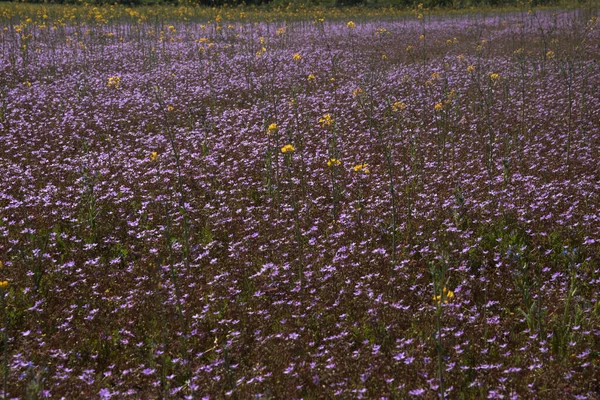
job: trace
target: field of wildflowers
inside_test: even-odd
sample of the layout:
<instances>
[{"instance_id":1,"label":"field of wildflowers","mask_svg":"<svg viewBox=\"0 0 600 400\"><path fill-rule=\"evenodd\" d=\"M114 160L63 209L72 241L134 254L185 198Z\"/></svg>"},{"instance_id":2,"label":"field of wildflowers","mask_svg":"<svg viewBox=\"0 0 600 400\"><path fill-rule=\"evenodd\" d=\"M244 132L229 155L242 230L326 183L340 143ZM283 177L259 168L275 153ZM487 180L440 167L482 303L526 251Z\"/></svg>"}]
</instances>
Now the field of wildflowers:
<instances>
[{"instance_id":1,"label":"field of wildflowers","mask_svg":"<svg viewBox=\"0 0 600 400\"><path fill-rule=\"evenodd\" d=\"M0 389L6 398L432 398L551 398L598 399L600 391L600 34L596 9L442 16L420 8L409 14L317 12L309 19L241 11L189 8L139 9L5 4L0 9Z\"/></svg>"}]
</instances>

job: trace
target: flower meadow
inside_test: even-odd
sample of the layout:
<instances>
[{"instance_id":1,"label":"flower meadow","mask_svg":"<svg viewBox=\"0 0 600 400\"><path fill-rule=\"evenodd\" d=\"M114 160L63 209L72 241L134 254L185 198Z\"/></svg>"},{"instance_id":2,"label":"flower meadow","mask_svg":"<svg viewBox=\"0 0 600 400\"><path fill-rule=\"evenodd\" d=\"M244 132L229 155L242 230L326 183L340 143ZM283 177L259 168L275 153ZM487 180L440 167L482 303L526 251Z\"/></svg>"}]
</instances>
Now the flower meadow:
<instances>
[{"instance_id":1,"label":"flower meadow","mask_svg":"<svg viewBox=\"0 0 600 400\"><path fill-rule=\"evenodd\" d=\"M5 398L274 398L480 398L597 399L600 395L600 36L597 8L441 15L420 7L408 14L325 13L289 19L265 12L171 7L164 12L118 7L4 5L0 7L0 308L0 388Z\"/></svg>"}]
</instances>

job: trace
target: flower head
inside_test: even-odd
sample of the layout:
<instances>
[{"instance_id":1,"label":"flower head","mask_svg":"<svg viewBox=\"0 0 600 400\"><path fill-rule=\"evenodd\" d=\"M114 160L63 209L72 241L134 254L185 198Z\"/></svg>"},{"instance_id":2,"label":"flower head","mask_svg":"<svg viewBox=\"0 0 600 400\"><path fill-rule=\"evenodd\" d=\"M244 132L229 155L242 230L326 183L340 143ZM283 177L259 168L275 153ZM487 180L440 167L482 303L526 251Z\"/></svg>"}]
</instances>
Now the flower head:
<instances>
[{"instance_id":1,"label":"flower head","mask_svg":"<svg viewBox=\"0 0 600 400\"><path fill-rule=\"evenodd\" d=\"M291 144L287 144L281 148L281 152L284 153L292 153L296 150L295 149Z\"/></svg>"},{"instance_id":2,"label":"flower head","mask_svg":"<svg viewBox=\"0 0 600 400\"><path fill-rule=\"evenodd\" d=\"M296 53L295 55L294 53L293 60L298 61L302 59L302 56L300 54Z\"/></svg>"},{"instance_id":3,"label":"flower head","mask_svg":"<svg viewBox=\"0 0 600 400\"><path fill-rule=\"evenodd\" d=\"M151 153L149 159L150 157L150 161L155 161L157 159L158 155L159 154L155 151Z\"/></svg>"},{"instance_id":4,"label":"flower head","mask_svg":"<svg viewBox=\"0 0 600 400\"><path fill-rule=\"evenodd\" d=\"M367 174L369 174L370 173L368 164L364 163L360 164L358 164L353 167L354 172L361 172Z\"/></svg>"},{"instance_id":5,"label":"flower head","mask_svg":"<svg viewBox=\"0 0 600 400\"><path fill-rule=\"evenodd\" d=\"M334 121L330 114L325 114L324 116L320 118L318 122L324 127L332 125Z\"/></svg>"},{"instance_id":6,"label":"flower head","mask_svg":"<svg viewBox=\"0 0 600 400\"><path fill-rule=\"evenodd\" d=\"M109 88L113 88L118 89L120 86L121 78L118 76L113 76L108 78L108 82L107 85Z\"/></svg>"},{"instance_id":7,"label":"flower head","mask_svg":"<svg viewBox=\"0 0 600 400\"><path fill-rule=\"evenodd\" d=\"M356 26L354 22L353 21L349 21L347 24L347 28L351 29L355 29Z\"/></svg>"},{"instance_id":8,"label":"flower head","mask_svg":"<svg viewBox=\"0 0 600 400\"><path fill-rule=\"evenodd\" d=\"M335 158L332 158L328 160L327 165L329 167L337 166L341 165L341 161Z\"/></svg>"},{"instance_id":9,"label":"flower head","mask_svg":"<svg viewBox=\"0 0 600 400\"><path fill-rule=\"evenodd\" d=\"M9 284L8 281L0 281L0 290L4 290L8 288Z\"/></svg>"},{"instance_id":10,"label":"flower head","mask_svg":"<svg viewBox=\"0 0 600 400\"><path fill-rule=\"evenodd\" d=\"M278 129L278 127L276 123L269 124L267 134L270 134L274 132Z\"/></svg>"},{"instance_id":11,"label":"flower head","mask_svg":"<svg viewBox=\"0 0 600 400\"><path fill-rule=\"evenodd\" d=\"M399 111L404 110L406 106L403 102L397 101L395 102L394 102L392 106L392 110L395 112Z\"/></svg>"}]
</instances>

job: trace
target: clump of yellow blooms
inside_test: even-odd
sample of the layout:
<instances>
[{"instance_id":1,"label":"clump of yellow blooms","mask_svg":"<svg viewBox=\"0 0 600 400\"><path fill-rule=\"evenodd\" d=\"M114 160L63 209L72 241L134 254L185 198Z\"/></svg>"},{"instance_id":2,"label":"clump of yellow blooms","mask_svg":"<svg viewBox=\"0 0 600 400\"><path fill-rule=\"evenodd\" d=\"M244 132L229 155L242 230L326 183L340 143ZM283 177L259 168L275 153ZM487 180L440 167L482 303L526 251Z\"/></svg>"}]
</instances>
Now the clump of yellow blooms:
<instances>
[{"instance_id":1,"label":"clump of yellow blooms","mask_svg":"<svg viewBox=\"0 0 600 400\"><path fill-rule=\"evenodd\" d=\"M324 127L332 125L334 121L330 114L325 114L324 116L320 118L318 122Z\"/></svg>"},{"instance_id":2,"label":"clump of yellow blooms","mask_svg":"<svg viewBox=\"0 0 600 400\"><path fill-rule=\"evenodd\" d=\"M307 78L307 80L312 81L310 80L315 80L315 75L311 74L309 74Z\"/></svg>"},{"instance_id":3,"label":"clump of yellow blooms","mask_svg":"<svg viewBox=\"0 0 600 400\"><path fill-rule=\"evenodd\" d=\"M444 287L443 290L443 295L439 295L433 296L433 301L438 303L436 304L441 304L442 301L446 304L454 298L454 292Z\"/></svg>"},{"instance_id":4,"label":"clump of yellow blooms","mask_svg":"<svg viewBox=\"0 0 600 400\"><path fill-rule=\"evenodd\" d=\"M295 149L291 144L287 144L281 148L281 152L284 153L292 153L296 150Z\"/></svg>"},{"instance_id":5,"label":"clump of yellow blooms","mask_svg":"<svg viewBox=\"0 0 600 400\"><path fill-rule=\"evenodd\" d=\"M368 174L370 173L368 164L364 163L362 164L358 164L353 167L354 172L362 172L366 174Z\"/></svg>"},{"instance_id":6,"label":"clump of yellow blooms","mask_svg":"<svg viewBox=\"0 0 600 400\"><path fill-rule=\"evenodd\" d=\"M549 58L553 58L555 57L555 53L553 51L549 51L546 53L546 57Z\"/></svg>"},{"instance_id":7,"label":"clump of yellow blooms","mask_svg":"<svg viewBox=\"0 0 600 400\"><path fill-rule=\"evenodd\" d=\"M167 112L168 110L169 112L174 110L174 107L171 105L170 104L167 108Z\"/></svg>"},{"instance_id":8,"label":"clump of yellow blooms","mask_svg":"<svg viewBox=\"0 0 600 400\"><path fill-rule=\"evenodd\" d=\"M410 45L408 47L407 45L406 51L409 52L414 48Z\"/></svg>"},{"instance_id":9,"label":"clump of yellow blooms","mask_svg":"<svg viewBox=\"0 0 600 400\"><path fill-rule=\"evenodd\" d=\"M276 123L269 124L267 134L270 134L276 131L278 127Z\"/></svg>"},{"instance_id":10,"label":"clump of yellow blooms","mask_svg":"<svg viewBox=\"0 0 600 400\"><path fill-rule=\"evenodd\" d=\"M0 281L0 290L2 290L7 289L9 285L8 281Z\"/></svg>"},{"instance_id":11,"label":"clump of yellow blooms","mask_svg":"<svg viewBox=\"0 0 600 400\"><path fill-rule=\"evenodd\" d=\"M438 111L442 110L443 106L443 104L441 103L436 103L434 107L436 111Z\"/></svg>"},{"instance_id":12,"label":"clump of yellow blooms","mask_svg":"<svg viewBox=\"0 0 600 400\"><path fill-rule=\"evenodd\" d=\"M113 88L117 89L120 87L121 79L119 76L113 76L108 78L108 82L107 85L109 88Z\"/></svg>"},{"instance_id":13,"label":"clump of yellow blooms","mask_svg":"<svg viewBox=\"0 0 600 400\"><path fill-rule=\"evenodd\" d=\"M347 28L351 29L355 29L356 26L354 22L353 21L349 21L347 24Z\"/></svg>"},{"instance_id":14,"label":"clump of yellow blooms","mask_svg":"<svg viewBox=\"0 0 600 400\"><path fill-rule=\"evenodd\" d=\"M393 103L392 108L393 111L396 112L400 111L405 109L406 105L403 102L397 101Z\"/></svg>"},{"instance_id":15,"label":"clump of yellow blooms","mask_svg":"<svg viewBox=\"0 0 600 400\"><path fill-rule=\"evenodd\" d=\"M362 88L358 88L354 90L353 91L352 93L354 97L356 97L363 93L363 92Z\"/></svg>"},{"instance_id":16,"label":"clump of yellow blooms","mask_svg":"<svg viewBox=\"0 0 600 400\"><path fill-rule=\"evenodd\" d=\"M260 50L256 52L256 56L259 57L263 56L261 55L263 54L267 51L265 47L261 47L261 49Z\"/></svg>"},{"instance_id":17,"label":"clump of yellow blooms","mask_svg":"<svg viewBox=\"0 0 600 400\"><path fill-rule=\"evenodd\" d=\"M155 161L157 159L158 155L159 154L155 151L151 153L149 159L150 157L150 161Z\"/></svg>"},{"instance_id":18,"label":"clump of yellow blooms","mask_svg":"<svg viewBox=\"0 0 600 400\"><path fill-rule=\"evenodd\" d=\"M467 65L467 72L470 72L471 73L475 71L475 67L473 65L469 65L468 67Z\"/></svg>"},{"instance_id":19,"label":"clump of yellow blooms","mask_svg":"<svg viewBox=\"0 0 600 400\"><path fill-rule=\"evenodd\" d=\"M335 158L330 158L332 159L328 160L327 165L329 167L337 166L341 165L341 161Z\"/></svg>"},{"instance_id":20,"label":"clump of yellow blooms","mask_svg":"<svg viewBox=\"0 0 600 400\"><path fill-rule=\"evenodd\" d=\"M489 73L489 76L492 81L495 81L499 79L500 75L496 73Z\"/></svg>"},{"instance_id":21,"label":"clump of yellow blooms","mask_svg":"<svg viewBox=\"0 0 600 400\"><path fill-rule=\"evenodd\" d=\"M295 55L294 53L293 60L298 61L302 59L302 56L300 54L296 53Z\"/></svg>"}]
</instances>

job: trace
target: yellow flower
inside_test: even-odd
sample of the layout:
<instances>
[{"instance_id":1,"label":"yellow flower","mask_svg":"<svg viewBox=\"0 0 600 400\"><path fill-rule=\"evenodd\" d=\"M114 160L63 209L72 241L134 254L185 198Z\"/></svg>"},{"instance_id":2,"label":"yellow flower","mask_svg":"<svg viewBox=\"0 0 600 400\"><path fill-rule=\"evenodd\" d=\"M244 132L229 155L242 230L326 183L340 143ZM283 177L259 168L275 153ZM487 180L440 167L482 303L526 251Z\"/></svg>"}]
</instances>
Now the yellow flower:
<instances>
[{"instance_id":1,"label":"yellow flower","mask_svg":"<svg viewBox=\"0 0 600 400\"><path fill-rule=\"evenodd\" d=\"M315 76L313 74L309 74L307 78L309 81L314 80L315 80Z\"/></svg>"},{"instance_id":2,"label":"yellow flower","mask_svg":"<svg viewBox=\"0 0 600 400\"><path fill-rule=\"evenodd\" d=\"M489 73L489 76L491 80L495 81L496 80L500 78L499 74L495 73Z\"/></svg>"},{"instance_id":3,"label":"yellow flower","mask_svg":"<svg viewBox=\"0 0 600 400\"><path fill-rule=\"evenodd\" d=\"M349 21L347 24L347 28L351 29L355 29L356 26L354 22L353 21Z\"/></svg>"},{"instance_id":4,"label":"yellow flower","mask_svg":"<svg viewBox=\"0 0 600 400\"><path fill-rule=\"evenodd\" d=\"M352 92L354 97L356 97L360 95L361 93L362 95L363 90L360 88L356 88L358 89L353 90L353 92Z\"/></svg>"},{"instance_id":5,"label":"yellow flower","mask_svg":"<svg viewBox=\"0 0 600 400\"><path fill-rule=\"evenodd\" d=\"M108 80L107 86L109 87L113 87L117 89L118 89L120 85L121 79L119 76L111 76L113 77L109 77Z\"/></svg>"},{"instance_id":6,"label":"yellow flower","mask_svg":"<svg viewBox=\"0 0 600 400\"><path fill-rule=\"evenodd\" d=\"M421 34L419 38L421 40L423 40L425 38L424 34Z\"/></svg>"},{"instance_id":7,"label":"yellow flower","mask_svg":"<svg viewBox=\"0 0 600 400\"><path fill-rule=\"evenodd\" d=\"M155 161L157 158L158 157L158 153L155 151L150 154L150 161Z\"/></svg>"},{"instance_id":8,"label":"yellow flower","mask_svg":"<svg viewBox=\"0 0 600 400\"><path fill-rule=\"evenodd\" d=\"M382 56L382 60L386 60L388 58L387 55L383 54Z\"/></svg>"},{"instance_id":9,"label":"yellow flower","mask_svg":"<svg viewBox=\"0 0 600 400\"><path fill-rule=\"evenodd\" d=\"M0 290L4 290L4 289L8 288L9 284L8 281L0 281Z\"/></svg>"},{"instance_id":10,"label":"yellow flower","mask_svg":"<svg viewBox=\"0 0 600 400\"><path fill-rule=\"evenodd\" d=\"M409 45L408 47L407 45L406 51L409 52L413 49L413 47Z\"/></svg>"},{"instance_id":11,"label":"yellow flower","mask_svg":"<svg viewBox=\"0 0 600 400\"><path fill-rule=\"evenodd\" d=\"M167 111L173 111L174 109L175 108L171 105L170 104L167 108Z\"/></svg>"},{"instance_id":12,"label":"yellow flower","mask_svg":"<svg viewBox=\"0 0 600 400\"><path fill-rule=\"evenodd\" d=\"M358 164L353 167L354 172L362 172L366 174L369 174L370 172L368 166L368 164L364 163L362 164Z\"/></svg>"},{"instance_id":13,"label":"yellow flower","mask_svg":"<svg viewBox=\"0 0 600 400\"><path fill-rule=\"evenodd\" d=\"M293 59L296 61L302 60L300 59L302 58L300 54L296 53L295 55L294 53Z\"/></svg>"},{"instance_id":14,"label":"yellow flower","mask_svg":"<svg viewBox=\"0 0 600 400\"><path fill-rule=\"evenodd\" d=\"M546 53L546 57L549 58L553 58L555 57L555 53L553 51L549 51Z\"/></svg>"},{"instance_id":15,"label":"yellow flower","mask_svg":"<svg viewBox=\"0 0 600 400\"><path fill-rule=\"evenodd\" d=\"M341 165L341 161L335 158L330 158L332 159L328 160L327 165L328 167L337 166Z\"/></svg>"},{"instance_id":16,"label":"yellow flower","mask_svg":"<svg viewBox=\"0 0 600 400\"><path fill-rule=\"evenodd\" d=\"M434 107L436 111L438 111L442 109L443 107L442 103L436 103Z\"/></svg>"},{"instance_id":17,"label":"yellow flower","mask_svg":"<svg viewBox=\"0 0 600 400\"><path fill-rule=\"evenodd\" d=\"M295 149L291 144L288 144L281 148L281 152L284 153L292 153L296 150Z\"/></svg>"},{"instance_id":18,"label":"yellow flower","mask_svg":"<svg viewBox=\"0 0 600 400\"><path fill-rule=\"evenodd\" d=\"M403 103L399 101L396 101L392 106L392 110L395 112L400 111L405 109L406 105Z\"/></svg>"},{"instance_id":19,"label":"yellow flower","mask_svg":"<svg viewBox=\"0 0 600 400\"><path fill-rule=\"evenodd\" d=\"M467 72L473 72L475 71L475 67L473 65L469 65L467 68Z\"/></svg>"},{"instance_id":20,"label":"yellow flower","mask_svg":"<svg viewBox=\"0 0 600 400\"><path fill-rule=\"evenodd\" d=\"M330 114L325 114L324 116L320 118L318 122L322 124L322 127L324 127L332 125L334 121L333 120Z\"/></svg>"},{"instance_id":21,"label":"yellow flower","mask_svg":"<svg viewBox=\"0 0 600 400\"><path fill-rule=\"evenodd\" d=\"M437 304L441 304L441 303L443 299L444 304L448 304L455 296L453 291L449 290L445 287L443 289L443 294L441 295L437 295L433 296L433 301L437 303Z\"/></svg>"},{"instance_id":22,"label":"yellow flower","mask_svg":"<svg viewBox=\"0 0 600 400\"><path fill-rule=\"evenodd\" d=\"M267 134L270 134L276 131L278 127L276 123L269 124Z\"/></svg>"}]
</instances>

